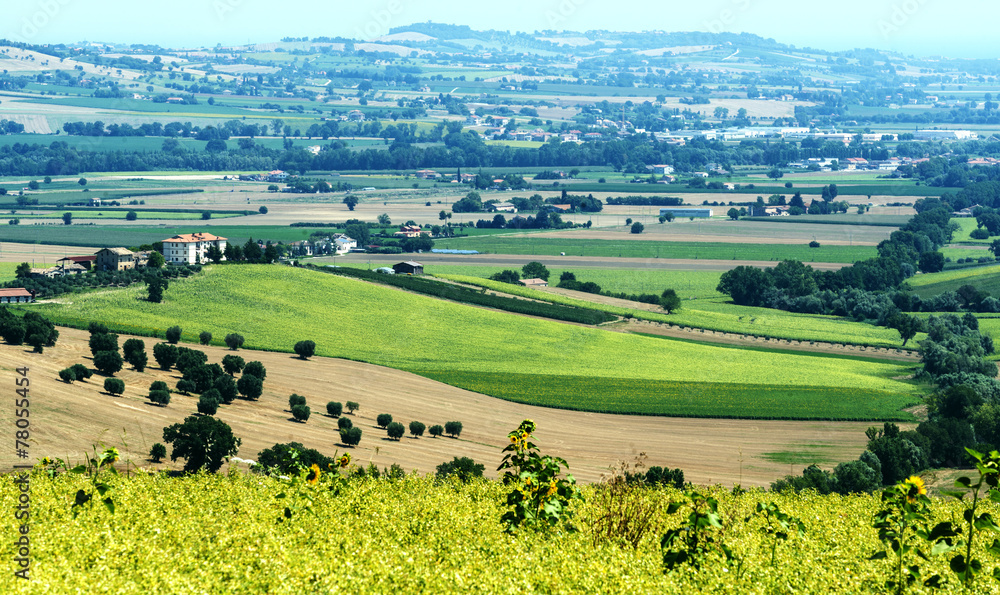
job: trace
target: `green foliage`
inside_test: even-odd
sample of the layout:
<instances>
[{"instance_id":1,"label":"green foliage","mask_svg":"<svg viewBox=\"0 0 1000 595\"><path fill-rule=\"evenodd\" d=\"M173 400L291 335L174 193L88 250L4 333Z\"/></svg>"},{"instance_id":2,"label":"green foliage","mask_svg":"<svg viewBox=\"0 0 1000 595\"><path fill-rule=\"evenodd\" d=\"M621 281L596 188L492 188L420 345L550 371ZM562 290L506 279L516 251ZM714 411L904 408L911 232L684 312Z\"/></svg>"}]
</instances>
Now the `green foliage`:
<instances>
[{"instance_id":1,"label":"green foliage","mask_svg":"<svg viewBox=\"0 0 1000 595\"><path fill-rule=\"evenodd\" d=\"M339 417L337 421L338 429L348 429L353 427L353 423L350 418L346 417Z\"/></svg>"},{"instance_id":2,"label":"green foliage","mask_svg":"<svg viewBox=\"0 0 1000 595\"><path fill-rule=\"evenodd\" d=\"M396 422L390 422L386 427L387 434L390 439L399 440L401 439L405 432L405 427L402 423Z\"/></svg>"},{"instance_id":3,"label":"green foliage","mask_svg":"<svg viewBox=\"0 0 1000 595\"><path fill-rule=\"evenodd\" d=\"M199 341L201 345L209 345L213 336L211 332L206 331L202 331L199 335Z\"/></svg>"},{"instance_id":4,"label":"green foliage","mask_svg":"<svg viewBox=\"0 0 1000 595\"><path fill-rule=\"evenodd\" d=\"M644 225L640 222L633 222L630 228L630 234L641 234L644 230Z\"/></svg>"},{"instance_id":5,"label":"green foliage","mask_svg":"<svg viewBox=\"0 0 1000 595\"><path fill-rule=\"evenodd\" d=\"M340 439L343 444L349 446L356 446L360 441L362 434L361 428L353 427L341 428L339 432L340 434ZM345 417L340 419L346 419Z\"/></svg>"},{"instance_id":6,"label":"green foliage","mask_svg":"<svg viewBox=\"0 0 1000 595\"><path fill-rule=\"evenodd\" d=\"M92 355L96 355L99 351L113 351L117 352L119 348L118 343L118 335L109 333L98 333L96 334L92 334L89 339L89 345Z\"/></svg>"},{"instance_id":7,"label":"green foliage","mask_svg":"<svg viewBox=\"0 0 1000 595\"><path fill-rule=\"evenodd\" d=\"M517 271L506 269L490 276L489 279L500 282L515 285L520 283L520 276Z\"/></svg>"},{"instance_id":8,"label":"green foliage","mask_svg":"<svg viewBox=\"0 0 1000 595\"><path fill-rule=\"evenodd\" d=\"M158 405L163 406L167 406L171 400L170 393L164 390L151 390L148 394L148 399L152 402Z\"/></svg>"},{"instance_id":9,"label":"green foliage","mask_svg":"<svg viewBox=\"0 0 1000 595\"><path fill-rule=\"evenodd\" d=\"M78 363L72 365L71 368L75 375L77 380L86 380L92 377L93 373L87 366L83 364Z\"/></svg>"},{"instance_id":10,"label":"green foliage","mask_svg":"<svg viewBox=\"0 0 1000 595\"><path fill-rule=\"evenodd\" d=\"M437 466L436 471L436 477L443 480L451 477L455 477L463 483L467 483L475 479L483 477L485 465L476 463L473 459L466 457L454 457L452 461L443 463Z\"/></svg>"},{"instance_id":11,"label":"green foliage","mask_svg":"<svg viewBox=\"0 0 1000 595\"><path fill-rule=\"evenodd\" d=\"M805 535L805 525L801 520L785 513L773 502L758 502L755 507L755 515L762 523L760 530L764 537L770 541L770 566L775 567L777 546L780 541L788 541L790 534L794 532L800 538Z\"/></svg>"},{"instance_id":12,"label":"green foliage","mask_svg":"<svg viewBox=\"0 0 1000 595\"><path fill-rule=\"evenodd\" d=\"M957 530L958 535L964 531L965 535L957 545L960 552L964 548L964 553L960 553L951 558L949 566L966 588L972 587L976 577L983 569L982 562L973 556L973 547L978 532L989 531L996 535L1000 529L989 512L981 512L983 505L982 498L988 499L992 504L1000 503L1000 453L995 451L985 454L966 447L967 454L972 458L979 475L978 479L975 483L967 476L959 477L955 482L955 490L945 491L945 494L960 501L963 506L963 527ZM1000 555L1000 540L994 538L992 544L985 549L994 556ZM992 575L995 579L1000 580L1000 567L994 567Z\"/></svg>"},{"instance_id":13,"label":"green foliage","mask_svg":"<svg viewBox=\"0 0 1000 595\"><path fill-rule=\"evenodd\" d=\"M172 445L171 460L185 459L184 472L194 472L203 468L211 472L217 471L224 461L237 453L241 440L233 435L231 429L226 423L211 416L200 417L190 416L181 424L174 424L163 429L163 441Z\"/></svg>"},{"instance_id":14,"label":"green foliage","mask_svg":"<svg viewBox=\"0 0 1000 595\"><path fill-rule=\"evenodd\" d=\"M242 371L245 365L245 362L242 357L235 355L225 355L222 359L222 366L226 374L233 376Z\"/></svg>"},{"instance_id":15,"label":"green foliage","mask_svg":"<svg viewBox=\"0 0 1000 595\"><path fill-rule=\"evenodd\" d=\"M66 368L58 372L60 379L67 383L73 383L76 379L75 371L71 368Z\"/></svg>"},{"instance_id":16,"label":"green foliage","mask_svg":"<svg viewBox=\"0 0 1000 595\"><path fill-rule=\"evenodd\" d=\"M667 289L661 294L660 303L660 307L669 314L671 314L680 309L681 305L681 300L674 289Z\"/></svg>"},{"instance_id":17,"label":"green foliage","mask_svg":"<svg viewBox=\"0 0 1000 595\"><path fill-rule=\"evenodd\" d=\"M244 373L237 382L237 388L240 394L245 398L249 400L257 400L261 396L263 388L263 383L257 376L250 374Z\"/></svg>"},{"instance_id":18,"label":"green foliage","mask_svg":"<svg viewBox=\"0 0 1000 595\"><path fill-rule=\"evenodd\" d=\"M540 454L531 439L536 427L532 420L524 420L518 428L508 434L510 442L502 451L505 455L497 471L504 471L502 482L510 488L505 501L507 509L501 518L507 532L512 533L523 527L538 529L552 529L563 527L571 532L576 530L570 522L574 512L570 507L573 502L583 500L572 474L561 478L562 468L569 468L565 459Z\"/></svg>"},{"instance_id":19,"label":"green foliage","mask_svg":"<svg viewBox=\"0 0 1000 595\"><path fill-rule=\"evenodd\" d=\"M181 393L187 395L193 392L198 392L196 383L192 380L184 379L178 381L176 386L176 390Z\"/></svg>"},{"instance_id":20,"label":"green foliage","mask_svg":"<svg viewBox=\"0 0 1000 595\"><path fill-rule=\"evenodd\" d=\"M430 435L436 438L442 436L444 432L444 427L441 425L431 425L428 431Z\"/></svg>"},{"instance_id":21,"label":"green foliage","mask_svg":"<svg viewBox=\"0 0 1000 595\"><path fill-rule=\"evenodd\" d=\"M453 438L458 438L462 431L463 427L462 422L458 421L450 421L445 423L444 428L445 433L446 433Z\"/></svg>"},{"instance_id":22,"label":"green foliage","mask_svg":"<svg viewBox=\"0 0 1000 595\"><path fill-rule=\"evenodd\" d=\"M349 414L352 414L361 407L357 402L351 401L347 401L345 404Z\"/></svg>"},{"instance_id":23,"label":"green foliage","mask_svg":"<svg viewBox=\"0 0 1000 595\"><path fill-rule=\"evenodd\" d=\"M251 361L246 364L243 369L243 375L245 376L249 375L257 377L262 383L266 378L266 369L260 361Z\"/></svg>"},{"instance_id":24,"label":"green foliage","mask_svg":"<svg viewBox=\"0 0 1000 595\"><path fill-rule=\"evenodd\" d=\"M237 382L231 376L225 375L225 374L216 378L213 384L213 388L219 392L221 403L228 404L232 403L237 398L238 392Z\"/></svg>"},{"instance_id":25,"label":"green foliage","mask_svg":"<svg viewBox=\"0 0 1000 595\"><path fill-rule=\"evenodd\" d=\"M167 455L166 448L162 443L157 442L151 447L150 454L150 459L155 463L159 463Z\"/></svg>"},{"instance_id":26,"label":"green foliage","mask_svg":"<svg viewBox=\"0 0 1000 595\"><path fill-rule=\"evenodd\" d=\"M327 415L331 417L338 418L341 416L343 409L342 403L330 401L326 404Z\"/></svg>"},{"instance_id":27,"label":"green foliage","mask_svg":"<svg viewBox=\"0 0 1000 595\"><path fill-rule=\"evenodd\" d=\"M115 504L113 498L109 495L114 486L110 483L110 476L117 476L117 471L113 466L119 459L119 454L116 448L107 448L98 455L95 446L92 456L87 456L85 463L66 470L70 473L86 476L89 484L89 489L79 489L76 493L72 507L73 519L77 518L84 508L90 507L95 498L100 498L105 507L111 514L115 514ZM66 469L66 464L58 458L56 463Z\"/></svg>"},{"instance_id":28,"label":"green foliage","mask_svg":"<svg viewBox=\"0 0 1000 595\"><path fill-rule=\"evenodd\" d=\"M111 376L120 371L123 367L123 360L117 351L98 351L93 358L93 364L97 370L106 375Z\"/></svg>"},{"instance_id":29,"label":"green foliage","mask_svg":"<svg viewBox=\"0 0 1000 595\"><path fill-rule=\"evenodd\" d=\"M664 570L671 571L685 565L698 569L720 556L728 563L734 562L735 557L732 551L717 535L723 527L721 517L718 511L718 502L715 497L692 490L683 492L687 502L671 502L667 508L667 515L673 515L686 506L691 511L680 526L666 531L661 539L661 548Z\"/></svg>"},{"instance_id":30,"label":"green foliage","mask_svg":"<svg viewBox=\"0 0 1000 595\"><path fill-rule=\"evenodd\" d=\"M231 333L227 334L224 340L227 346L232 350L238 350L244 344L245 340L243 336L235 333Z\"/></svg>"},{"instance_id":31,"label":"green foliage","mask_svg":"<svg viewBox=\"0 0 1000 595\"><path fill-rule=\"evenodd\" d=\"M116 378L107 378L104 382L104 391L112 395L120 395L124 393L125 388L125 384L123 380Z\"/></svg>"},{"instance_id":32,"label":"green foliage","mask_svg":"<svg viewBox=\"0 0 1000 595\"><path fill-rule=\"evenodd\" d=\"M417 421L411 421L408 427L410 434L415 437L419 437L423 435L426 427L424 423Z\"/></svg>"},{"instance_id":33,"label":"green foliage","mask_svg":"<svg viewBox=\"0 0 1000 595\"><path fill-rule=\"evenodd\" d=\"M384 413L377 415L376 420L377 425L381 428L385 429L393 420L392 414Z\"/></svg>"},{"instance_id":34,"label":"green foliage","mask_svg":"<svg viewBox=\"0 0 1000 595\"><path fill-rule=\"evenodd\" d=\"M297 405L306 405L306 399L304 396L293 394L289 398L289 407L292 408Z\"/></svg>"},{"instance_id":35,"label":"green foliage","mask_svg":"<svg viewBox=\"0 0 1000 595\"><path fill-rule=\"evenodd\" d=\"M215 396L208 393L212 391L208 391L200 396L197 405L198 413L209 416L214 416L217 412L220 401Z\"/></svg>"},{"instance_id":36,"label":"green foliage","mask_svg":"<svg viewBox=\"0 0 1000 595\"><path fill-rule=\"evenodd\" d=\"M536 261L532 261L523 266L521 276L526 279L539 278L548 281L550 274L549 270L541 263Z\"/></svg>"},{"instance_id":37,"label":"green foliage","mask_svg":"<svg viewBox=\"0 0 1000 595\"><path fill-rule=\"evenodd\" d=\"M291 407L291 411L294 418L298 421L302 422L306 422L310 416L311 412L310 408L304 404L296 404Z\"/></svg>"},{"instance_id":38,"label":"green foliage","mask_svg":"<svg viewBox=\"0 0 1000 595\"><path fill-rule=\"evenodd\" d=\"M315 354L316 346L315 342L309 340L297 342L294 347L295 352L301 359L306 360Z\"/></svg>"},{"instance_id":39,"label":"green foliage","mask_svg":"<svg viewBox=\"0 0 1000 595\"><path fill-rule=\"evenodd\" d=\"M182 330L180 326L175 325L168 328L165 333L165 337L168 343L173 344L177 344L180 339L182 334Z\"/></svg>"},{"instance_id":40,"label":"green foliage","mask_svg":"<svg viewBox=\"0 0 1000 595\"><path fill-rule=\"evenodd\" d=\"M177 346L166 343L159 343L154 345L153 352L154 358L159 366L164 370L170 370L177 362L179 355Z\"/></svg>"}]
</instances>

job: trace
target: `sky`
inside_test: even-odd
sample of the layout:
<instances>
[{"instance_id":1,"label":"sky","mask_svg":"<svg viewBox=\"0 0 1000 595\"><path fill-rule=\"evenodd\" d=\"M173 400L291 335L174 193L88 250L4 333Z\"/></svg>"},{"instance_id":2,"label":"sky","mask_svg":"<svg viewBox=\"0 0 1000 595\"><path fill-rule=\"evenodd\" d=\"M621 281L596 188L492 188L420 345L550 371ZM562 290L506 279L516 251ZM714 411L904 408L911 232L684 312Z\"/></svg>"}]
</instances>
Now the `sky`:
<instances>
[{"instance_id":1,"label":"sky","mask_svg":"<svg viewBox=\"0 0 1000 595\"><path fill-rule=\"evenodd\" d=\"M548 29L578 31L591 29L732 32L748 32L789 44L831 50L875 48L917 55L945 55L955 57L1000 58L1000 46L990 43L992 25L1000 15L1000 2L978 0L965 3L961 12L942 0L838 0L832 3L803 0L706 0L695 2L620 0L508 0L497 3L482 3L465 0L366 0L357 3L305 0L0 0L0 37L31 43L70 43L88 41L158 44L165 47L230 45L276 41L283 37L341 36L369 40L393 28L426 21L466 25L478 30L539 31Z\"/></svg>"}]
</instances>

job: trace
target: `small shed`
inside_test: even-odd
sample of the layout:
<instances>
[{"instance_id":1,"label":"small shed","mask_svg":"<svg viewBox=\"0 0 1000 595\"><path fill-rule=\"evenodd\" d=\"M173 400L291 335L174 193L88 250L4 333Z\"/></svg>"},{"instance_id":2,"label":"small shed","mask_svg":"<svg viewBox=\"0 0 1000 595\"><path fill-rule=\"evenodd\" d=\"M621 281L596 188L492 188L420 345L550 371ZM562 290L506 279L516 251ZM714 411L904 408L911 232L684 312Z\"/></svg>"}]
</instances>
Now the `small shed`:
<instances>
[{"instance_id":1,"label":"small shed","mask_svg":"<svg viewBox=\"0 0 1000 595\"><path fill-rule=\"evenodd\" d=\"M530 279L525 279L521 280L521 284L527 287L547 287L549 283L545 280L540 278L532 278Z\"/></svg>"},{"instance_id":2,"label":"small shed","mask_svg":"<svg viewBox=\"0 0 1000 595\"><path fill-rule=\"evenodd\" d=\"M423 275L423 265L420 263L412 261L405 261L394 265L392 267L396 274Z\"/></svg>"}]
</instances>

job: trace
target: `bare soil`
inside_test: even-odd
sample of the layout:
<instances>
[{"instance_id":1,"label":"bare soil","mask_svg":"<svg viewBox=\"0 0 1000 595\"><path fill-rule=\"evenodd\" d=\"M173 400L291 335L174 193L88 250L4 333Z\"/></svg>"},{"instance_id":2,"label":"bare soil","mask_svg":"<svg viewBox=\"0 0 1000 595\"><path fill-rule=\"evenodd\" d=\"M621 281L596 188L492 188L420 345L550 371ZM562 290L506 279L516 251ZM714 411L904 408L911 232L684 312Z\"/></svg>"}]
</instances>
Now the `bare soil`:
<instances>
[{"instance_id":1,"label":"bare soil","mask_svg":"<svg viewBox=\"0 0 1000 595\"><path fill-rule=\"evenodd\" d=\"M804 445L820 445L827 462L856 458L865 446L864 431L871 423L856 422L720 420L614 415L557 410L517 404L466 391L400 371L362 363L318 357L305 362L292 354L240 351L245 360L260 360L267 368L264 394L258 402L240 400L221 408L218 417L229 424L242 440L240 456L255 459L259 451L278 442L296 441L330 455L339 450L336 420L324 415L326 401L357 401L362 407L350 418L364 433L360 445L350 450L356 462L388 466L393 463L425 473L433 472L437 464L456 456L468 456L486 465L489 474L494 476L507 433L526 417L538 423L537 442L544 451L568 459L573 475L584 481L596 481L617 460L629 460L642 451L649 455L648 464L682 468L689 480L702 484L765 485L788 472L800 473L802 465L790 466L767 459L765 453L801 452ZM156 407L144 398L153 380L163 380L174 387L180 374L148 367L142 374L128 368L116 375L126 381L126 394L116 398L102 392L103 377L95 374L89 381L66 384L58 379L57 371L75 363L91 364L86 332L62 327L58 344L37 355L21 346L0 345L0 380L14 397L15 367L28 366L31 383L31 461L49 455L77 460L94 445L101 442L121 448L124 458L146 468L177 468L181 462L154 464L146 460L151 444L162 440L162 428L195 414L197 397L173 394L169 407ZM404 424L415 418L429 425L454 420L464 422L460 439L423 437L389 441L373 421L379 413L389 413ZM291 393L305 395L314 413L306 424L292 421L287 400ZM228 351L220 347L197 347L207 352L210 362L219 362ZM0 457L0 470L19 462L9 450ZM149 353L155 339L144 338Z\"/></svg>"}]
</instances>

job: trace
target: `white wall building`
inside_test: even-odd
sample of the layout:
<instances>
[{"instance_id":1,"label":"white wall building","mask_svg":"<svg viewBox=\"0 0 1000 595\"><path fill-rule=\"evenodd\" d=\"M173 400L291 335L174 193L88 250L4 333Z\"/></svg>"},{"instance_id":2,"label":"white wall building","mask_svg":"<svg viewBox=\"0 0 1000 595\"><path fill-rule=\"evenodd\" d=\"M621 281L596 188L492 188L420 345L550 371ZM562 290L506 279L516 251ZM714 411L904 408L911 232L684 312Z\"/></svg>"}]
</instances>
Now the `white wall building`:
<instances>
[{"instance_id":1,"label":"white wall building","mask_svg":"<svg viewBox=\"0 0 1000 595\"><path fill-rule=\"evenodd\" d=\"M225 251L228 239L205 233L176 235L162 241L164 256L167 263L174 264L198 264L208 259L207 253L210 246L217 246L221 252Z\"/></svg>"}]
</instances>

